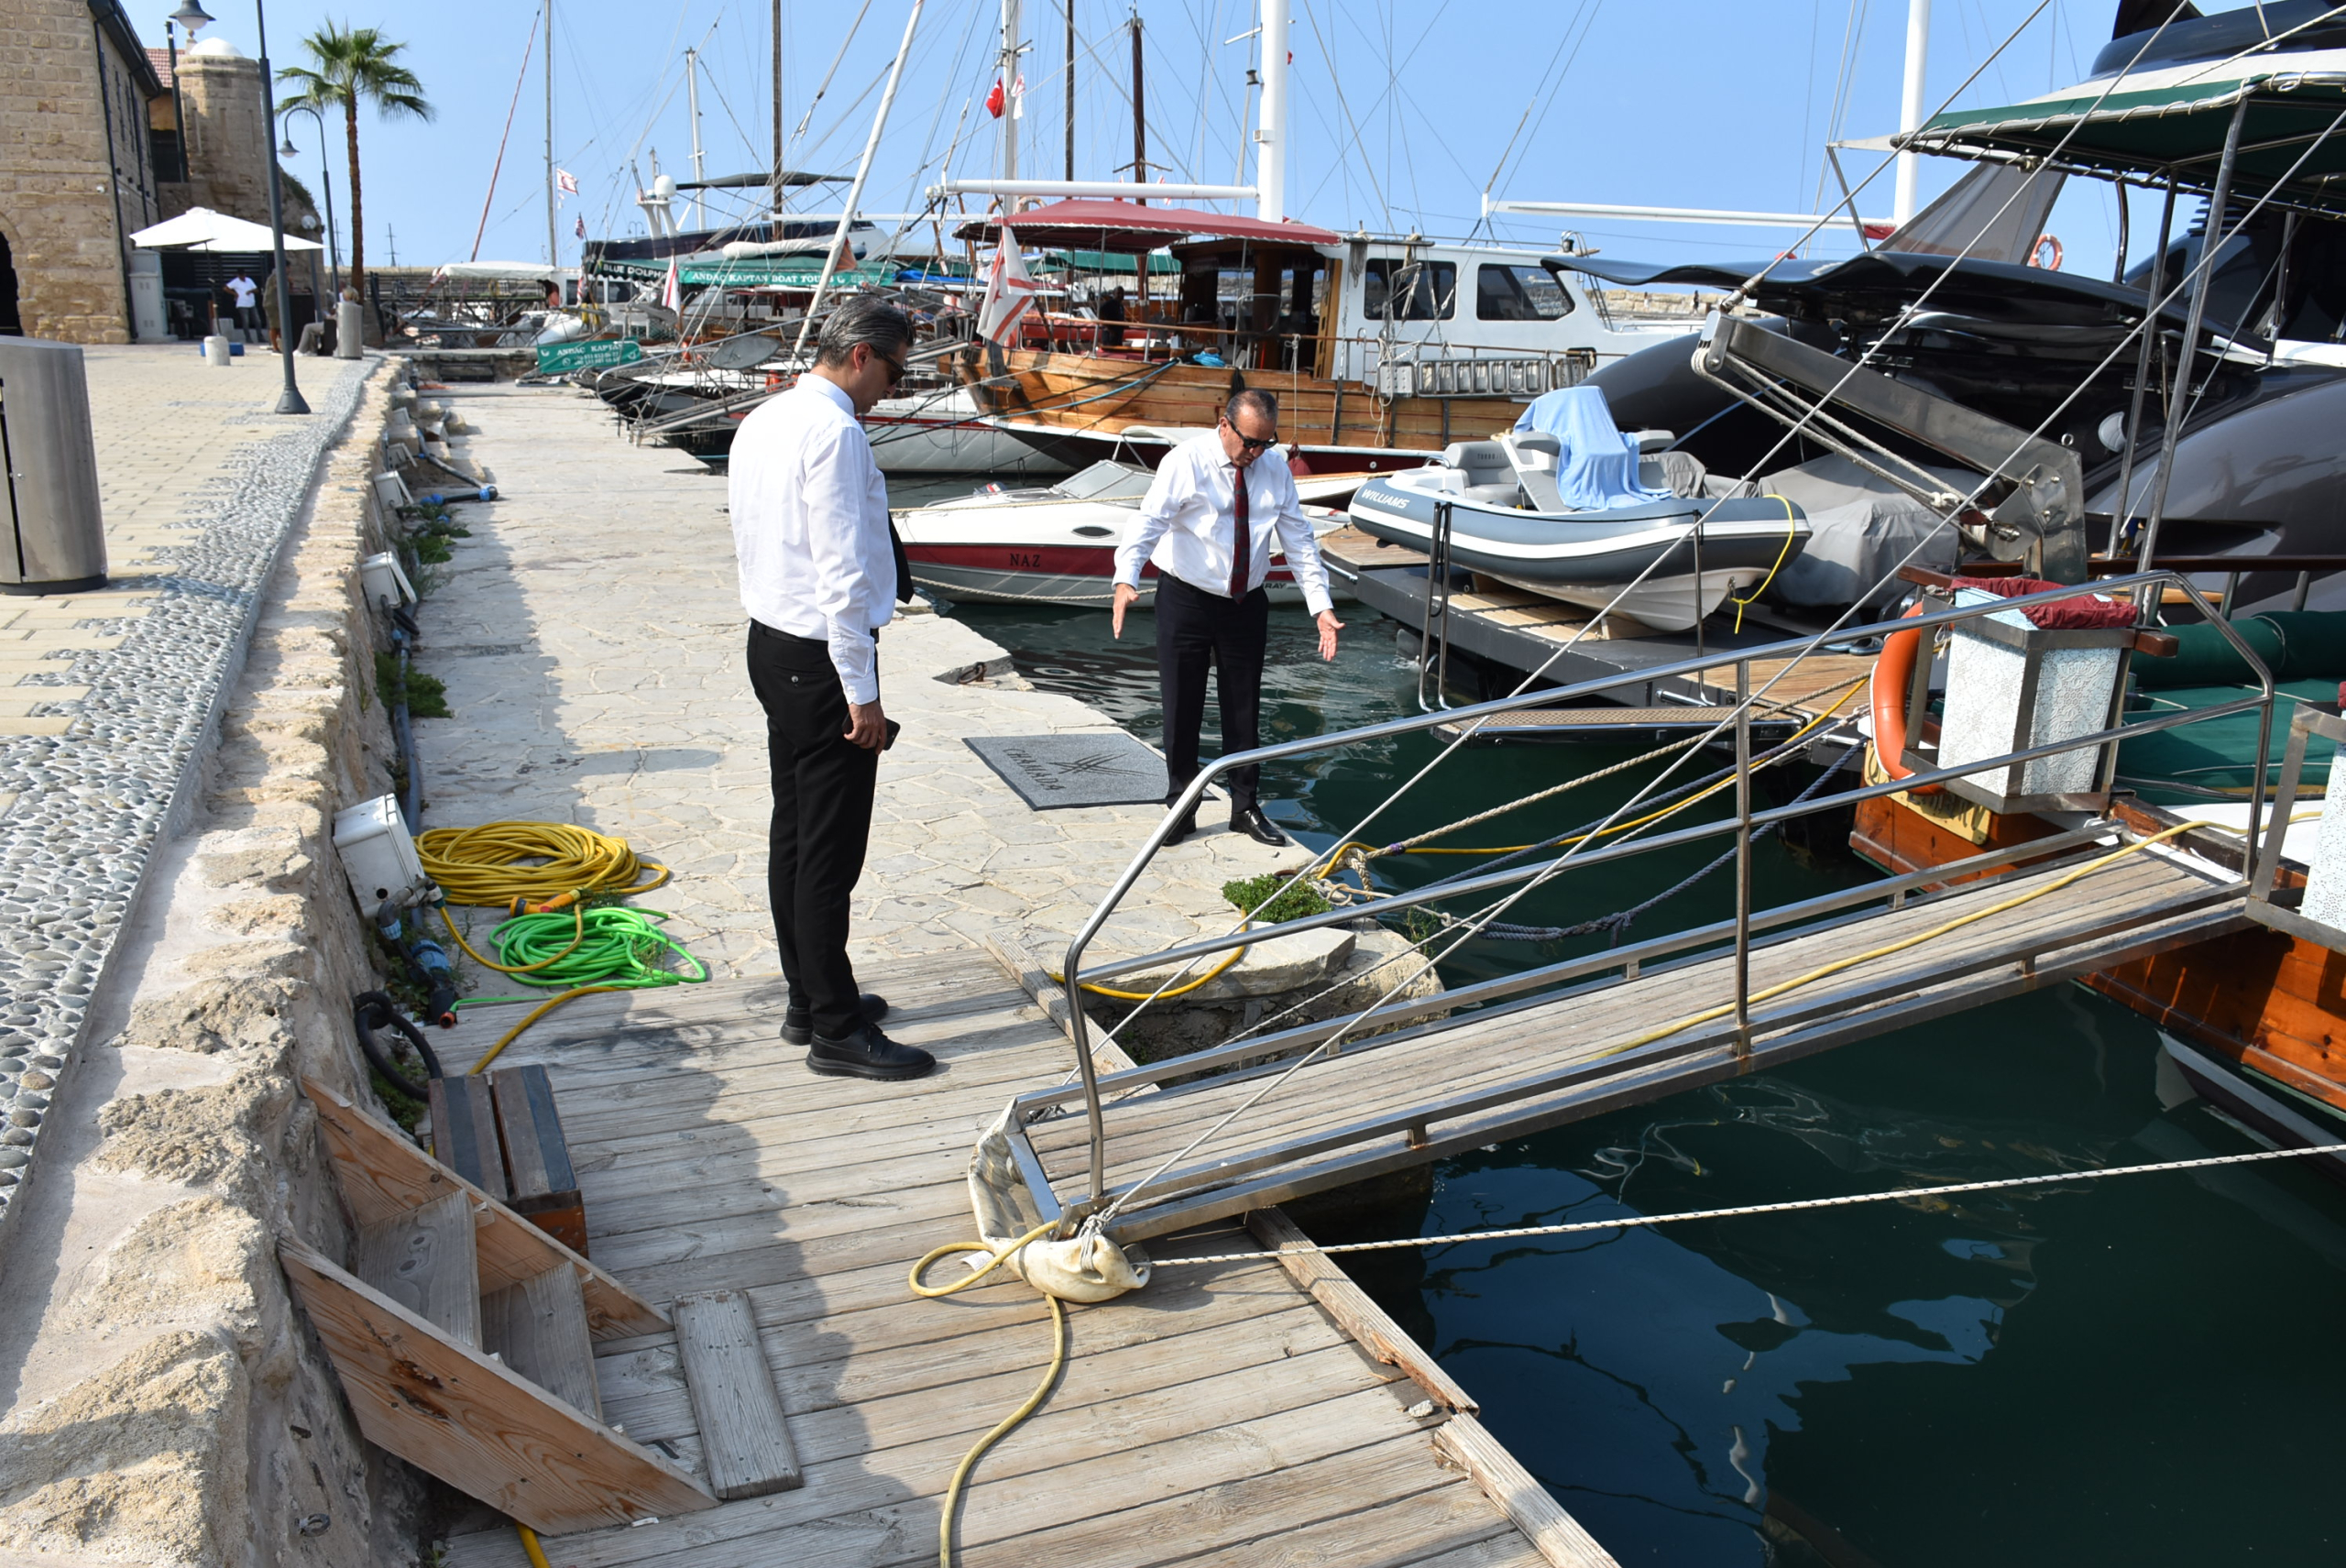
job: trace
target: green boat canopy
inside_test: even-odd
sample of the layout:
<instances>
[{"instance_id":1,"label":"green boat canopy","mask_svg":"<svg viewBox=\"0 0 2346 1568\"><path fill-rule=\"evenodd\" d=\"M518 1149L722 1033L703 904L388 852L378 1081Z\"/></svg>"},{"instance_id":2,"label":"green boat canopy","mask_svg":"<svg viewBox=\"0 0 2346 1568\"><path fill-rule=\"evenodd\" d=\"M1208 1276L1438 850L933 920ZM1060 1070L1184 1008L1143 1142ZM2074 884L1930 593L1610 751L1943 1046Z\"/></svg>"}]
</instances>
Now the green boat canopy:
<instances>
[{"instance_id":1,"label":"green boat canopy","mask_svg":"<svg viewBox=\"0 0 2346 1568\"><path fill-rule=\"evenodd\" d=\"M2210 193L2216 181L2228 127L2243 99L2248 105L2233 181L2235 197L2271 196L2277 204L2346 214L2346 75L2302 73L2237 74L2236 67L2222 76L2109 92L2092 83L2019 104L1952 111L1936 116L1912 134L1887 138L1895 148L1987 161L2041 161L2066 172L2164 183L2171 173L2182 190Z\"/></svg>"},{"instance_id":2,"label":"green boat canopy","mask_svg":"<svg viewBox=\"0 0 2346 1568\"><path fill-rule=\"evenodd\" d=\"M1063 269L1085 272L1136 274L1135 257L1130 254L1089 250L1054 250L1045 255L1038 265L1046 269ZM1173 275L1182 271L1182 264L1168 253L1149 253L1147 269L1152 275Z\"/></svg>"}]
</instances>

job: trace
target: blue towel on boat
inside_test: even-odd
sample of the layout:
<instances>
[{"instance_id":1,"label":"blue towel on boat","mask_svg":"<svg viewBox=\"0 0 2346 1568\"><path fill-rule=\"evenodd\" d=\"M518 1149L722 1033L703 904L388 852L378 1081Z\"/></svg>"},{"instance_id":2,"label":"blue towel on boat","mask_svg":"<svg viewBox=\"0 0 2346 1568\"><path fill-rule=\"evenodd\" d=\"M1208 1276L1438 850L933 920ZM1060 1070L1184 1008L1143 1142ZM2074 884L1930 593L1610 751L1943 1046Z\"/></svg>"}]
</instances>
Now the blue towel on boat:
<instances>
[{"instance_id":1,"label":"blue towel on boat","mask_svg":"<svg viewBox=\"0 0 2346 1568\"><path fill-rule=\"evenodd\" d=\"M1639 482L1637 447L1617 429L1602 388L1584 385L1552 390L1531 401L1513 428L1554 435L1562 446L1557 482L1566 506L1575 510L1602 510L1671 499L1669 488L1649 489Z\"/></svg>"}]
</instances>

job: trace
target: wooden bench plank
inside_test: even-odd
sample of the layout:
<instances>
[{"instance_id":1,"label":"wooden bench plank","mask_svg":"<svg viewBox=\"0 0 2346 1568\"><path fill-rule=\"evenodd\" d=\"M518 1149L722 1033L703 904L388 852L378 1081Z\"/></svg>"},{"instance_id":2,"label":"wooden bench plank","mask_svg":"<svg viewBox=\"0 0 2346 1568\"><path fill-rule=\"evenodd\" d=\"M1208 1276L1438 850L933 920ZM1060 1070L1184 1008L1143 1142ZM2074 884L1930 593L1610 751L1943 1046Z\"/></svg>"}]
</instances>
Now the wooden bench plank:
<instances>
[{"instance_id":1,"label":"wooden bench plank","mask_svg":"<svg viewBox=\"0 0 2346 1568\"><path fill-rule=\"evenodd\" d=\"M582 1288L576 1270L563 1266L484 1296L480 1304L488 1349L501 1356L506 1365L581 1412L599 1421L604 1420Z\"/></svg>"},{"instance_id":2,"label":"wooden bench plank","mask_svg":"<svg viewBox=\"0 0 2346 1568\"><path fill-rule=\"evenodd\" d=\"M355 1242L353 1271L361 1279L419 1317L436 1325L460 1343L477 1347L483 1343L480 1281L473 1242L475 1207L470 1194L452 1192L405 1212L362 1227Z\"/></svg>"},{"instance_id":3,"label":"wooden bench plank","mask_svg":"<svg viewBox=\"0 0 2346 1568\"><path fill-rule=\"evenodd\" d=\"M800 1486L803 1475L746 1294L727 1290L680 1297L672 1305L679 1357L697 1423L708 1475L718 1497L728 1499L759 1497Z\"/></svg>"}]
</instances>

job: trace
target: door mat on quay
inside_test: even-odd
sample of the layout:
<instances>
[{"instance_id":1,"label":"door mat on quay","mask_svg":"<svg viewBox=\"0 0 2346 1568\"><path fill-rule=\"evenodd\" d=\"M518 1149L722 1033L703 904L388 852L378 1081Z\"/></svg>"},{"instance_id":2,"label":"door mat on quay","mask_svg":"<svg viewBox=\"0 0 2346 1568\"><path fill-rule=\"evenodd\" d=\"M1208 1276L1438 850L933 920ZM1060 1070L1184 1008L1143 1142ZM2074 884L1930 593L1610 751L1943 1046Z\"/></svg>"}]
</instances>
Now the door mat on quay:
<instances>
[{"instance_id":1,"label":"door mat on quay","mask_svg":"<svg viewBox=\"0 0 2346 1568\"><path fill-rule=\"evenodd\" d=\"M1164 760L1138 740L1124 733L1079 733L1018 737L967 737L966 743L1034 809L1162 802L1168 790Z\"/></svg>"}]
</instances>

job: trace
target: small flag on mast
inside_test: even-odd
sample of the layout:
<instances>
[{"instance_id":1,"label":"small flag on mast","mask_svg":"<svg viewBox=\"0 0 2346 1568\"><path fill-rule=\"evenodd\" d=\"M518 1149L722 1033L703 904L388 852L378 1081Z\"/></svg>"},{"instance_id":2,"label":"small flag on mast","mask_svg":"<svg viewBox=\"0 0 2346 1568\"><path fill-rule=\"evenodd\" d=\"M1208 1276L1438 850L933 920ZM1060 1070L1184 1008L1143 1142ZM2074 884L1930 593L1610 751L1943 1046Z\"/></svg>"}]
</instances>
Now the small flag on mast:
<instances>
[{"instance_id":1,"label":"small flag on mast","mask_svg":"<svg viewBox=\"0 0 2346 1568\"><path fill-rule=\"evenodd\" d=\"M556 170L556 182L559 192L564 195L575 195L579 193L579 188L576 179L566 170Z\"/></svg>"},{"instance_id":2,"label":"small flag on mast","mask_svg":"<svg viewBox=\"0 0 2346 1568\"><path fill-rule=\"evenodd\" d=\"M661 302L663 306L672 311L681 313L682 307L681 286L677 259L672 256L669 268L663 284Z\"/></svg>"},{"instance_id":3,"label":"small flag on mast","mask_svg":"<svg viewBox=\"0 0 2346 1568\"><path fill-rule=\"evenodd\" d=\"M586 230L584 223L583 213L576 217L575 227L576 237L584 240L586 236Z\"/></svg>"},{"instance_id":4,"label":"small flag on mast","mask_svg":"<svg viewBox=\"0 0 2346 1568\"><path fill-rule=\"evenodd\" d=\"M980 335L1008 347L1014 343L1020 322L1033 302L1036 285L1024 267L1017 240L1008 225L1003 225L979 313Z\"/></svg>"}]
</instances>

